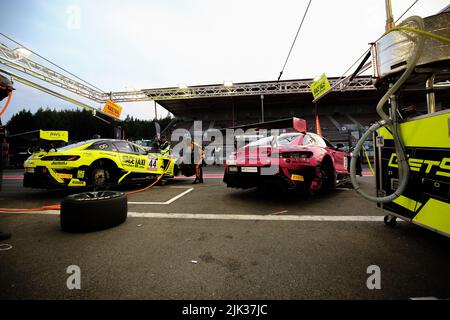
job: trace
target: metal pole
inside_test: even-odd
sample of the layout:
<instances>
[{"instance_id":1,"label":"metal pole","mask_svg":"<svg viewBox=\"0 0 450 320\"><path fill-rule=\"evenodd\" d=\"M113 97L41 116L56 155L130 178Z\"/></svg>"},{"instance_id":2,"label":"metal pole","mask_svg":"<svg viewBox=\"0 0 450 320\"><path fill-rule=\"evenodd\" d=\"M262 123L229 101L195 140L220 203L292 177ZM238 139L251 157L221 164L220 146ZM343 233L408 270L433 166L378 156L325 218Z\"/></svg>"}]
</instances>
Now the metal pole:
<instances>
[{"instance_id":1,"label":"metal pole","mask_svg":"<svg viewBox=\"0 0 450 320\"><path fill-rule=\"evenodd\" d=\"M231 97L231 101L232 115L232 126L234 127L236 123L235 118L235 108L234 101L233 97Z\"/></svg>"},{"instance_id":2,"label":"metal pole","mask_svg":"<svg viewBox=\"0 0 450 320\"><path fill-rule=\"evenodd\" d=\"M426 80L426 91L427 103L428 113L433 113L436 111L435 102L434 83L435 78L435 74L434 74Z\"/></svg>"},{"instance_id":3,"label":"metal pole","mask_svg":"<svg viewBox=\"0 0 450 320\"><path fill-rule=\"evenodd\" d=\"M394 19L392 11L392 5L391 0L385 0L386 12L386 23L385 30L387 31L395 27Z\"/></svg>"},{"instance_id":4,"label":"metal pole","mask_svg":"<svg viewBox=\"0 0 450 320\"><path fill-rule=\"evenodd\" d=\"M155 116L155 120L157 120L157 108L156 101L154 101Z\"/></svg>"},{"instance_id":5,"label":"metal pole","mask_svg":"<svg viewBox=\"0 0 450 320\"><path fill-rule=\"evenodd\" d=\"M261 108L262 122L264 122L265 121L264 116L264 95L260 95L261 101Z\"/></svg>"}]
</instances>

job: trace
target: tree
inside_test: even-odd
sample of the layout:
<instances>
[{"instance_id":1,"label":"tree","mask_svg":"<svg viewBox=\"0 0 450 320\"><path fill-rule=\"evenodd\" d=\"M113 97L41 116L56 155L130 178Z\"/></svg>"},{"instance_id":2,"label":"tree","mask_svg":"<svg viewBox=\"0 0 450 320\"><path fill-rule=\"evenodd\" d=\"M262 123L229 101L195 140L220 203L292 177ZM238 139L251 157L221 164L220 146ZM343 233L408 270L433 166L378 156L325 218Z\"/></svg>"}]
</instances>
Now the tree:
<instances>
[{"instance_id":1,"label":"tree","mask_svg":"<svg viewBox=\"0 0 450 320\"><path fill-rule=\"evenodd\" d=\"M108 124L93 116L91 112L87 110L66 110L58 111L47 108L41 108L33 114L25 109L13 115L6 125L10 135L22 133L37 130L68 130L70 141L78 141L90 139L96 134L100 134L102 138L112 138L114 134L114 127L121 126L125 131L127 139L137 140L140 139L152 139L156 134L155 129L154 120L144 120L136 119L127 115L124 121L113 121ZM169 116L158 121L163 130L169 123L173 119Z\"/></svg>"}]
</instances>

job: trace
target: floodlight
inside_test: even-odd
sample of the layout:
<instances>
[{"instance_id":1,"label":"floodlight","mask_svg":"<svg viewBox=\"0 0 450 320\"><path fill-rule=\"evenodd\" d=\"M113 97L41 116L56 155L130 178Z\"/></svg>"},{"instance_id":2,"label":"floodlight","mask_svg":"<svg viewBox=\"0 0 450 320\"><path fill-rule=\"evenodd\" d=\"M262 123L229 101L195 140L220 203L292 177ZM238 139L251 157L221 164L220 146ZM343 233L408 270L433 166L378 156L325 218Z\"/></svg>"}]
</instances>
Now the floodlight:
<instances>
[{"instance_id":1,"label":"floodlight","mask_svg":"<svg viewBox=\"0 0 450 320\"><path fill-rule=\"evenodd\" d=\"M27 59L32 53L32 52L25 48L20 47L15 49L14 48L14 52L18 58L19 59Z\"/></svg>"},{"instance_id":2,"label":"floodlight","mask_svg":"<svg viewBox=\"0 0 450 320\"><path fill-rule=\"evenodd\" d=\"M226 87L232 87L233 85L233 81L229 80L225 80L227 81L224 81L223 85Z\"/></svg>"}]
</instances>

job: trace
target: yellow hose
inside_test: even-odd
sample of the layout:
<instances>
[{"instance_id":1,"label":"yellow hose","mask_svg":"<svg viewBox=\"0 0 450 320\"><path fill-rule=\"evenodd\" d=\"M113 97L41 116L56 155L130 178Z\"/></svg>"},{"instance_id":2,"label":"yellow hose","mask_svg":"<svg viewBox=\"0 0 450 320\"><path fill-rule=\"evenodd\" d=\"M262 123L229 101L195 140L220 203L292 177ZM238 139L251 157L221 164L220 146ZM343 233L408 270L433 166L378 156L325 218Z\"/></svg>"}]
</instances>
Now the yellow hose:
<instances>
[{"instance_id":1,"label":"yellow hose","mask_svg":"<svg viewBox=\"0 0 450 320\"><path fill-rule=\"evenodd\" d=\"M450 44L450 39L443 36L438 35L425 31L418 29L407 27L397 26L399 27L395 27L387 31L384 35L386 35L394 31L406 31L416 33L421 35L430 37L434 39L445 43Z\"/></svg>"},{"instance_id":2,"label":"yellow hose","mask_svg":"<svg viewBox=\"0 0 450 320\"><path fill-rule=\"evenodd\" d=\"M363 146L363 150L367 161L369 166L369 168L373 176L375 176L375 173L372 167L371 162L369 158L368 154L365 148Z\"/></svg>"}]
</instances>

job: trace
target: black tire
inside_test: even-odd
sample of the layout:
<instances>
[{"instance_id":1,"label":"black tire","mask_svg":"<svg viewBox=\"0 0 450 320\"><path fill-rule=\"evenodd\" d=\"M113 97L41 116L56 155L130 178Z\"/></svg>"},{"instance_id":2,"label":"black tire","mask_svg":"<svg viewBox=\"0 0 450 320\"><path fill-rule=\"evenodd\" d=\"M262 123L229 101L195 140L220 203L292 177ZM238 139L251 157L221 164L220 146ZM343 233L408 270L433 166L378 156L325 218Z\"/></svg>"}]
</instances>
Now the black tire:
<instances>
[{"instance_id":1,"label":"black tire","mask_svg":"<svg viewBox=\"0 0 450 320\"><path fill-rule=\"evenodd\" d=\"M96 192L88 192L71 195L64 198L61 204L60 223L63 231L75 233L80 232L87 232L101 230L113 227L121 224L126 221L127 215L127 197L124 193L115 191L100 191Z\"/></svg>"},{"instance_id":2,"label":"black tire","mask_svg":"<svg viewBox=\"0 0 450 320\"><path fill-rule=\"evenodd\" d=\"M190 177L196 175L196 165L192 164L181 164L179 165L179 169L181 173L181 174L187 177Z\"/></svg>"},{"instance_id":3,"label":"black tire","mask_svg":"<svg viewBox=\"0 0 450 320\"><path fill-rule=\"evenodd\" d=\"M322 163L321 168L321 189L328 189L333 188L336 186L336 182L335 171L333 166L331 160L326 160Z\"/></svg>"}]
</instances>

